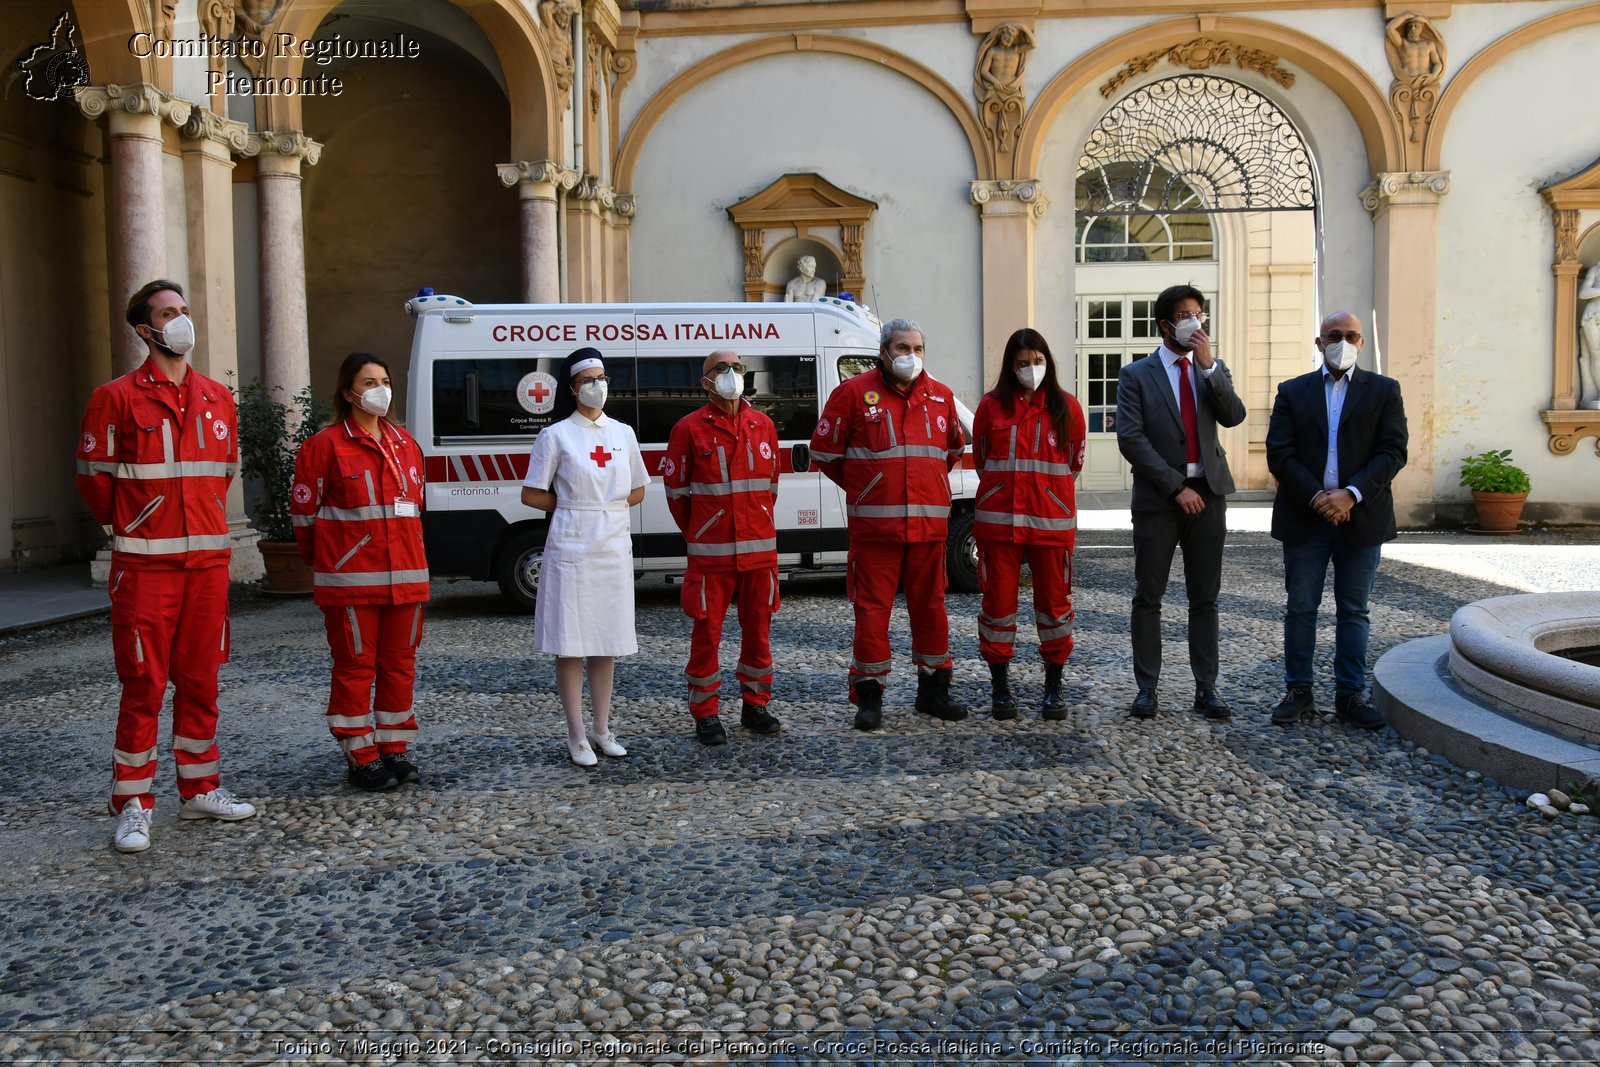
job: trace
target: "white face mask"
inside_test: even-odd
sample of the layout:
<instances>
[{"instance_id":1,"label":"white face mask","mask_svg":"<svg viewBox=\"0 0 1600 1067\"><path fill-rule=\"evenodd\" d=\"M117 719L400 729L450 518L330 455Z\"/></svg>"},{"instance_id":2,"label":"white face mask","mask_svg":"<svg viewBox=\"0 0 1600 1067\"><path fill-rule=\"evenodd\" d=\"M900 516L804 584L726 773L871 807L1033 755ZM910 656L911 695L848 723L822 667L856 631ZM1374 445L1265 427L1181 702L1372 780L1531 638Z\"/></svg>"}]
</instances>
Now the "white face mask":
<instances>
[{"instance_id":1,"label":"white face mask","mask_svg":"<svg viewBox=\"0 0 1600 1067\"><path fill-rule=\"evenodd\" d=\"M892 361L892 369L896 377L903 381L913 381L923 370L923 359L914 355L903 355L895 357Z\"/></svg>"},{"instance_id":2,"label":"white face mask","mask_svg":"<svg viewBox=\"0 0 1600 1067\"><path fill-rule=\"evenodd\" d=\"M593 380L582 384L577 392L578 401L586 407L598 409L604 407L608 394L608 385L605 381Z\"/></svg>"},{"instance_id":3,"label":"white face mask","mask_svg":"<svg viewBox=\"0 0 1600 1067\"><path fill-rule=\"evenodd\" d=\"M1045 378L1047 367L1041 364L1032 364L1017 369L1015 373L1021 384L1029 391L1037 390Z\"/></svg>"},{"instance_id":4,"label":"white face mask","mask_svg":"<svg viewBox=\"0 0 1600 1067\"><path fill-rule=\"evenodd\" d=\"M359 406L365 411L373 415L382 416L386 414L390 408L392 397L391 389L387 386L379 385L367 390L359 395Z\"/></svg>"},{"instance_id":5,"label":"white face mask","mask_svg":"<svg viewBox=\"0 0 1600 1067\"><path fill-rule=\"evenodd\" d=\"M728 369L716 375L712 380L714 389L718 396L726 400L734 400L743 395L745 383L744 376L731 369Z\"/></svg>"},{"instance_id":6,"label":"white face mask","mask_svg":"<svg viewBox=\"0 0 1600 1067\"><path fill-rule=\"evenodd\" d=\"M1177 345L1187 348L1191 339L1195 333L1201 329L1201 324L1198 318L1188 318L1175 323L1173 327L1173 339Z\"/></svg>"},{"instance_id":7,"label":"white face mask","mask_svg":"<svg viewBox=\"0 0 1600 1067\"><path fill-rule=\"evenodd\" d=\"M1342 340L1335 342L1327 343L1323 350L1324 361L1329 370L1342 373L1355 366L1359 355L1359 347L1347 341Z\"/></svg>"},{"instance_id":8,"label":"white face mask","mask_svg":"<svg viewBox=\"0 0 1600 1067\"><path fill-rule=\"evenodd\" d=\"M196 334L194 324L188 315L179 315L168 322L164 331L151 328L158 345L175 356L182 357L194 348Z\"/></svg>"}]
</instances>

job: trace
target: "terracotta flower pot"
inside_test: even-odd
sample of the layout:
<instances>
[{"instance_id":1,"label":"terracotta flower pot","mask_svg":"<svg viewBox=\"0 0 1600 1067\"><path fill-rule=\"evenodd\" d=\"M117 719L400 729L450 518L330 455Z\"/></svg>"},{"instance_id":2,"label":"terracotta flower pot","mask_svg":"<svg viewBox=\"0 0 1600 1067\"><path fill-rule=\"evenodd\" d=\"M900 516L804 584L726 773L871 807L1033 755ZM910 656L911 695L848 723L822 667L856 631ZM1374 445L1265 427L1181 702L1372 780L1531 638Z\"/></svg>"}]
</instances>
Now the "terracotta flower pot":
<instances>
[{"instance_id":1,"label":"terracotta flower pot","mask_svg":"<svg viewBox=\"0 0 1600 1067\"><path fill-rule=\"evenodd\" d=\"M1528 492L1508 493L1475 491L1471 492L1476 505L1479 527L1488 532L1512 532L1517 530L1520 517Z\"/></svg>"},{"instance_id":2,"label":"terracotta flower pot","mask_svg":"<svg viewBox=\"0 0 1600 1067\"><path fill-rule=\"evenodd\" d=\"M262 556L266 575L265 593L281 596L302 596L312 594L314 585L314 574L301 558L295 542L259 540L257 544Z\"/></svg>"}]
</instances>

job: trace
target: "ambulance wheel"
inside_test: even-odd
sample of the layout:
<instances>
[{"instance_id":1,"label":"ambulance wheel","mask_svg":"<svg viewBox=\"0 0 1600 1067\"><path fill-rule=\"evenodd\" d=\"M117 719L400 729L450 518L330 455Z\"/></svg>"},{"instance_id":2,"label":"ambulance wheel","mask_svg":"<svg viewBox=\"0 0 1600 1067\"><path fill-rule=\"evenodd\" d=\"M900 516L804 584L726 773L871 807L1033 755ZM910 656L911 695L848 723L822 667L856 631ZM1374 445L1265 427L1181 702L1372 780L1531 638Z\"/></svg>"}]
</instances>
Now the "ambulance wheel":
<instances>
[{"instance_id":1,"label":"ambulance wheel","mask_svg":"<svg viewBox=\"0 0 1600 1067\"><path fill-rule=\"evenodd\" d=\"M529 613L534 612L542 562L543 539L542 531L529 529L513 535L503 548L498 560L496 577L503 596L520 610Z\"/></svg>"},{"instance_id":2,"label":"ambulance wheel","mask_svg":"<svg viewBox=\"0 0 1600 1067\"><path fill-rule=\"evenodd\" d=\"M970 509L952 513L949 522L947 552L948 587L960 593L976 593L980 591L978 572L977 542L974 531L974 514Z\"/></svg>"}]
</instances>

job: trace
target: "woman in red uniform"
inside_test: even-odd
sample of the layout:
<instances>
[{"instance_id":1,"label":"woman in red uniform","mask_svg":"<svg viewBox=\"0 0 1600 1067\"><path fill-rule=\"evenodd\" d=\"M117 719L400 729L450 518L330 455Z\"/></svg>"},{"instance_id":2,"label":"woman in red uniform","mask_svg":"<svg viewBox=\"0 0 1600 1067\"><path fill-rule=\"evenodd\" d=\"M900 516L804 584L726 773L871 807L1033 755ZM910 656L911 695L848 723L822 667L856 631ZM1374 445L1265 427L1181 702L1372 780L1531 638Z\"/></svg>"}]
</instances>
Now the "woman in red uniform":
<instances>
[{"instance_id":1,"label":"woman in red uniform","mask_svg":"<svg viewBox=\"0 0 1600 1067\"><path fill-rule=\"evenodd\" d=\"M1024 558L1032 574L1035 623L1045 668L1045 691L1041 708L1044 719L1057 720L1066 717L1061 688L1062 669L1073 648L1073 614L1070 596L1076 517L1074 476L1083 468L1087 428L1080 403L1060 387L1049 345L1037 331L1024 328L1009 337L996 386L981 399L973 424L976 466L981 476L975 515L982 597L979 619L980 652L992 672L992 712L996 719L1015 719L1018 705L1009 683L1008 668L1015 651L1020 572Z\"/></svg>"},{"instance_id":2,"label":"woman in red uniform","mask_svg":"<svg viewBox=\"0 0 1600 1067\"><path fill-rule=\"evenodd\" d=\"M349 783L366 790L382 790L420 781L419 771L406 752L418 729L412 709L415 655L422 633L423 603L429 599L429 580L422 535L423 457L415 440L385 417L392 401L387 363L369 354L356 352L345 359L337 376L332 423L305 442L297 458L291 508L300 554L315 573L314 599L323 611L333 664L327 723L347 759Z\"/></svg>"}]
</instances>

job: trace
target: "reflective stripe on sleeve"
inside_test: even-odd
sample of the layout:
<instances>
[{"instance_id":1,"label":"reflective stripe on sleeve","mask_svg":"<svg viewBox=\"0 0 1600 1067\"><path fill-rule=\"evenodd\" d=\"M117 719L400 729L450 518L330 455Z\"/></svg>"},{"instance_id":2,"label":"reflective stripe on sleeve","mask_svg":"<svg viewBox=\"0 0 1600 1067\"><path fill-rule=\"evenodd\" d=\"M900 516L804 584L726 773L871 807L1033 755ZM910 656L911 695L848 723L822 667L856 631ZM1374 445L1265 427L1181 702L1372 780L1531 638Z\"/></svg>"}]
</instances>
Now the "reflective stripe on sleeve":
<instances>
[{"instance_id":1,"label":"reflective stripe on sleeve","mask_svg":"<svg viewBox=\"0 0 1600 1067\"><path fill-rule=\"evenodd\" d=\"M76 463L77 473L82 475L105 474L114 474L117 470L119 465L115 462L93 461L78 459Z\"/></svg>"},{"instance_id":2,"label":"reflective stripe on sleeve","mask_svg":"<svg viewBox=\"0 0 1600 1067\"><path fill-rule=\"evenodd\" d=\"M975 521L1005 526L1021 527L1035 530L1056 531L1074 530L1076 526L1076 518L1046 518L1021 514L976 510L974 514Z\"/></svg>"},{"instance_id":3,"label":"reflective stripe on sleeve","mask_svg":"<svg viewBox=\"0 0 1600 1067\"><path fill-rule=\"evenodd\" d=\"M828 452L814 449L811 453L812 458L820 462L833 462L838 461L844 458L844 453Z\"/></svg>"},{"instance_id":4,"label":"reflective stripe on sleeve","mask_svg":"<svg viewBox=\"0 0 1600 1067\"><path fill-rule=\"evenodd\" d=\"M368 506L352 508L337 508L323 505L316 513L316 518L333 521L356 521L397 518L394 506L390 505Z\"/></svg>"},{"instance_id":5,"label":"reflective stripe on sleeve","mask_svg":"<svg viewBox=\"0 0 1600 1067\"><path fill-rule=\"evenodd\" d=\"M950 505L849 505L846 510L848 516L862 518L898 518L927 517L931 518L948 517L950 510Z\"/></svg>"},{"instance_id":6,"label":"reflective stripe on sleeve","mask_svg":"<svg viewBox=\"0 0 1600 1067\"><path fill-rule=\"evenodd\" d=\"M771 551L776 551L776 538L770 538L717 544L711 543L689 542L687 546L687 554L691 556L722 556Z\"/></svg>"},{"instance_id":7,"label":"reflective stripe on sleeve","mask_svg":"<svg viewBox=\"0 0 1600 1067\"><path fill-rule=\"evenodd\" d=\"M699 495L724 496L744 492L769 492L771 488L770 478L756 478L754 479L736 479L731 481L718 483L704 482L693 482L687 491Z\"/></svg>"},{"instance_id":8,"label":"reflective stripe on sleeve","mask_svg":"<svg viewBox=\"0 0 1600 1067\"><path fill-rule=\"evenodd\" d=\"M315 525L316 519L316 515L297 515L291 516L293 526L311 526Z\"/></svg>"}]
</instances>

